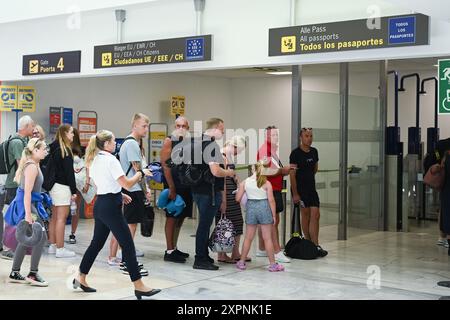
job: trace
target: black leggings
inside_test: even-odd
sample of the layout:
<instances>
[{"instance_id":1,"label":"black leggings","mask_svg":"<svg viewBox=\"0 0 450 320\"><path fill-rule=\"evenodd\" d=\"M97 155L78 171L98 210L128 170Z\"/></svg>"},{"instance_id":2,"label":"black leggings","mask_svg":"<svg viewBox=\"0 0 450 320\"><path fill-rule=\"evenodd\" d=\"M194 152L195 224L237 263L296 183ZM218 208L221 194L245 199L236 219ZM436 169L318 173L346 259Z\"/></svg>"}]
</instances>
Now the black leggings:
<instances>
[{"instance_id":1,"label":"black leggings","mask_svg":"<svg viewBox=\"0 0 450 320\"><path fill-rule=\"evenodd\" d=\"M125 263L130 275L131 281L135 281L141 278L136 257L136 253L134 243L128 226L122 213L122 197L120 192L116 194L112 194L98 195L97 199L94 206L94 213L95 225L93 238L89 246L84 255L80 265L80 272L87 275L97 256L103 247L111 231L122 249L122 258Z\"/></svg>"}]
</instances>

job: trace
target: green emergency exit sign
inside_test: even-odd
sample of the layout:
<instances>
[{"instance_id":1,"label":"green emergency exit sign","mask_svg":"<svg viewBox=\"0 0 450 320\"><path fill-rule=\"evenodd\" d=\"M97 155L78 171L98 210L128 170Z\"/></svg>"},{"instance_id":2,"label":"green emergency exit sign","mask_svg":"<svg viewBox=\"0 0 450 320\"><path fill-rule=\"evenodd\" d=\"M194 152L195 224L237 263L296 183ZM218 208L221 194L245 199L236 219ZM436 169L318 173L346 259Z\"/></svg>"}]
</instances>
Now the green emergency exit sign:
<instances>
[{"instance_id":1,"label":"green emergency exit sign","mask_svg":"<svg viewBox=\"0 0 450 320\"><path fill-rule=\"evenodd\" d=\"M438 72L439 86L439 114L450 114L450 59L445 60L439 60L439 68Z\"/></svg>"}]
</instances>

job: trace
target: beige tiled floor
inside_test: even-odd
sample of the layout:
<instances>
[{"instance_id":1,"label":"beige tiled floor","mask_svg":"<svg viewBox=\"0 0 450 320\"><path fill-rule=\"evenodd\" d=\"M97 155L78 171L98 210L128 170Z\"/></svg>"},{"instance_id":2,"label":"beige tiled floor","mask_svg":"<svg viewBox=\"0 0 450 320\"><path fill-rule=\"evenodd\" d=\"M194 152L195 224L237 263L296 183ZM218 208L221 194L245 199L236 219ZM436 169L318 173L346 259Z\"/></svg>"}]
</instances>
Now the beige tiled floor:
<instances>
[{"instance_id":1,"label":"beige tiled floor","mask_svg":"<svg viewBox=\"0 0 450 320\"><path fill-rule=\"evenodd\" d=\"M252 252L253 261L249 265L248 270L243 272L236 270L235 265L221 264L218 271L195 270L192 268L194 248L195 219L188 219L183 227L179 243L179 248L192 254L186 264L174 264L163 261L165 242L163 230L165 217L157 212L154 234L151 238L144 238L139 235L136 240L137 247L145 253L145 257L140 260L150 272L150 276L143 279L151 286L165 289L154 299L259 299L263 300L276 299L437 299L441 296L450 294L450 290L436 286L436 282L442 280L450 280L449 259L446 249L436 246L436 224L430 222L412 227L413 232L407 233L373 232L365 230L351 230L352 237L346 241L336 241L337 228L331 225L321 228L322 245L330 252L326 258L310 261L296 260L286 265L286 273L269 273L266 269L268 262L266 258L258 258L254 256L256 247L254 242ZM78 254L74 259L57 259L53 256L43 255L40 266L40 274L51 284L46 288L40 288L6 282L12 262L0 259L0 299L134 299L132 287L128 277L120 273L119 269L107 266L108 242L99 256L91 272L89 283L99 291L93 295L73 291L70 284L92 235L93 220L82 220L77 235L78 241L77 245L66 245ZM373 288L374 271L379 270L380 288ZM28 256L24 262L22 271L26 273L29 262Z\"/></svg>"}]
</instances>

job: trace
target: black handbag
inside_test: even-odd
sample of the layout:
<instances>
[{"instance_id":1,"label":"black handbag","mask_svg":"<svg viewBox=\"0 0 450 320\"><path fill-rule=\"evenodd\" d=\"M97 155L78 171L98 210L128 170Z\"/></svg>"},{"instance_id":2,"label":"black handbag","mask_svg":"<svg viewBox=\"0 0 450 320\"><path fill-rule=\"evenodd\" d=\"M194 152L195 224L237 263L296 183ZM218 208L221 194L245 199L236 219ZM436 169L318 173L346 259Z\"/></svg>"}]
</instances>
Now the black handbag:
<instances>
[{"instance_id":1,"label":"black handbag","mask_svg":"<svg viewBox=\"0 0 450 320\"><path fill-rule=\"evenodd\" d=\"M285 253L288 257L296 259L308 260L312 260L318 258L318 250L316 246L312 241L305 239L302 235L300 220L300 205L294 205L293 213L291 221L291 229L292 237L285 246Z\"/></svg>"},{"instance_id":2,"label":"black handbag","mask_svg":"<svg viewBox=\"0 0 450 320\"><path fill-rule=\"evenodd\" d=\"M154 222L154 216L155 216L153 207L151 205L147 204L145 206L145 213L141 222L141 235L144 237L151 237L153 232Z\"/></svg>"}]
</instances>

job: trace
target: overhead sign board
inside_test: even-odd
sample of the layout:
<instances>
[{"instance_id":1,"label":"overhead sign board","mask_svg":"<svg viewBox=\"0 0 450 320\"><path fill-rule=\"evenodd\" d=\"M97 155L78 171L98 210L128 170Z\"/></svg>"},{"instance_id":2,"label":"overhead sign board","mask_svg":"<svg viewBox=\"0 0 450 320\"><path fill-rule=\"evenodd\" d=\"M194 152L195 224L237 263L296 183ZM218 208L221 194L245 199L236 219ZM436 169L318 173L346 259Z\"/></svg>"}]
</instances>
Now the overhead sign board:
<instances>
[{"instance_id":1,"label":"overhead sign board","mask_svg":"<svg viewBox=\"0 0 450 320\"><path fill-rule=\"evenodd\" d=\"M412 14L406 15L375 18L316 24L269 29L269 56L278 56L342 51L398 47L405 46L410 46L425 45L429 44L429 17L422 14Z\"/></svg>"},{"instance_id":2,"label":"overhead sign board","mask_svg":"<svg viewBox=\"0 0 450 320\"><path fill-rule=\"evenodd\" d=\"M207 61L211 60L211 45L212 35L204 35L202 36L197 36L178 38L159 40L142 41L138 42L114 44L98 46L94 46L94 68L107 68L146 65L150 65L202 61Z\"/></svg>"},{"instance_id":3,"label":"overhead sign board","mask_svg":"<svg viewBox=\"0 0 450 320\"><path fill-rule=\"evenodd\" d=\"M25 55L23 57L22 75L26 76L29 75L40 75L68 73L73 73L80 72L81 58L81 51L71 51L67 52L63 52L41 54Z\"/></svg>"}]
</instances>

